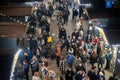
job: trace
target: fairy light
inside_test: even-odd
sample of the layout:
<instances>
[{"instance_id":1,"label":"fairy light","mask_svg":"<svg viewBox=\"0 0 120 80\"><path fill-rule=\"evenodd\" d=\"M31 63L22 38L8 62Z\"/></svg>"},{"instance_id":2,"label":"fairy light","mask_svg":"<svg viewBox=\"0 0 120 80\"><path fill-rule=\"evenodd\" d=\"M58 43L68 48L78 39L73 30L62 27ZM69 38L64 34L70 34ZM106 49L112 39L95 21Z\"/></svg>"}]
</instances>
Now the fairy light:
<instances>
[{"instance_id":1,"label":"fairy light","mask_svg":"<svg viewBox=\"0 0 120 80\"><path fill-rule=\"evenodd\" d=\"M7 17L11 20L20 24L26 25L27 24L21 21L11 17L2 13L0 13L1 16L6 17Z\"/></svg>"}]
</instances>

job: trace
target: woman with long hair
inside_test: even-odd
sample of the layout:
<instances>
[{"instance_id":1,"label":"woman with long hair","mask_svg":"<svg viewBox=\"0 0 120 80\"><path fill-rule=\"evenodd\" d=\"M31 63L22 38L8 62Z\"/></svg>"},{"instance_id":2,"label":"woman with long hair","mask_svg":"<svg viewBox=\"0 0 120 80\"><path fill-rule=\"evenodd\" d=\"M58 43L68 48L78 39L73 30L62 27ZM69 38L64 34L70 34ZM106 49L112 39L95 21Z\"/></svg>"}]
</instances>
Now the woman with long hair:
<instances>
[{"instance_id":1,"label":"woman with long hair","mask_svg":"<svg viewBox=\"0 0 120 80\"><path fill-rule=\"evenodd\" d=\"M97 61L97 54L95 50L93 49L91 54L90 57L90 63L92 64L92 68L94 65Z\"/></svg>"}]
</instances>

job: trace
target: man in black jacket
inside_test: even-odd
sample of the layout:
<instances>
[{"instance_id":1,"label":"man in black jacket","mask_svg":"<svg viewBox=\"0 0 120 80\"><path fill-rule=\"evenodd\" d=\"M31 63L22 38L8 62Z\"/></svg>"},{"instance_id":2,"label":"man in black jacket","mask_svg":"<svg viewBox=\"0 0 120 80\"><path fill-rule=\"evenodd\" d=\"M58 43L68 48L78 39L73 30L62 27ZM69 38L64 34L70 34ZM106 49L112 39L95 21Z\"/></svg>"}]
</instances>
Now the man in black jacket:
<instances>
[{"instance_id":1,"label":"man in black jacket","mask_svg":"<svg viewBox=\"0 0 120 80\"><path fill-rule=\"evenodd\" d=\"M116 78L116 74L113 74L113 76L109 77L109 80L119 80Z\"/></svg>"},{"instance_id":2,"label":"man in black jacket","mask_svg":"<svg viewBox=\"0 0 120 80\"><path fill-rule=\"evenodd\" d=\"M96 68L94 65L91 70L88 71L88 75L90 79L91 80L97 80L97 75L95 70Z\"/></svg>"}]
</instances>

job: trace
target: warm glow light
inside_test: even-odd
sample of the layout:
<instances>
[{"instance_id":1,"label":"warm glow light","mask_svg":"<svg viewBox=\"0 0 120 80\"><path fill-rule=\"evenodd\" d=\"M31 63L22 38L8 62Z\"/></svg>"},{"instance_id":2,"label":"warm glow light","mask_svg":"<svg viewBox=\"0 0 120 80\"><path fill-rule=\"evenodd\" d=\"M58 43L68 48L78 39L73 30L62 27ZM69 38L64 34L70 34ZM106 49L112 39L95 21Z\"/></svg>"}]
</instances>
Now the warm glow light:
<instances>
[{"instance_id":1,"label":"warm glow light","mask_svg":"<svg viewBox=\"0 0 120 80\"><path fill-rule=\"evenodd\" d=\"M14 56L13 63L12 62L12 67L11 71L10 80L12 80L12 79L14 75L13 72L14 74L16 64L20 53L22 50L23 49L19 49Z\"/></svg>"}]
</instances>

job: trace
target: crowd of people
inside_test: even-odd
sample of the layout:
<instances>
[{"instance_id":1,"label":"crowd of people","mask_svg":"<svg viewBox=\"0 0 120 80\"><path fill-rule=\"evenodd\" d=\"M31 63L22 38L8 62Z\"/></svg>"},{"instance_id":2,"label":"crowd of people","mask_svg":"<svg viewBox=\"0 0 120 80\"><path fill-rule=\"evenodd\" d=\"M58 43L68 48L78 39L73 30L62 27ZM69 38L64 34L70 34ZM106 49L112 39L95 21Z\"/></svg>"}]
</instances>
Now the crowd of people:
<instances>
[{"instance_id":1,"label":"crowd of people","mask_svg":"<svg viewBox=\"0 0 120 80\"><path fill-rule=\"evenodd\" d=\"M84 28L81 17L83 13L83 9L81 5L77 10L76 1L77 0L57 0L53 2L52 1L47 4L47 5L42 2L42 3L38 8L36 11L36 15L33 14L29 19L30 25L28 29L26 35L26 39L28 44L29 45L25 46L26 45L25 41L20 39L17 47L21 47L23 49L19 56L14 73L14 78L12 79L19 80L25 80L23 79L30 80L55 80L57 75L56 71L50 67L49 66L50 64L48 62L49 59L54 60L56 59L56 64L54 63L59 69L61 73L59 75L59 80L105 80L105 74L106 76L104 69L109 70L110 70L110 62L113 56L113 50L112 52L113 47L110 45L106 45L103 38L99 37L95 32L96 32L93 25L89 25L87 33L84 32ZM51 27L50 29L51 24L55 21L51 18L54 16L56 17L59 34L57 43L54 43L52 36L50 35ZM67 35L67 30L63 27L68 25L69 19L70 14L72 14L72 20L74 25L75 23L75 28L72 34ZM109 78L109 80L119 80L116 78L116 74L112 74L114 75ZM91 65L91 69L89 71L88 67L88 63L92 64ZM37 28L36 25L37 19L39 21L39 25ZM52 44L56 44L55 49L52 49ZM72 13L70 13L69 8L70 6L72 9ZM106 65L104 68L103 64L105 64L105 59L106 61ZM56 6L54 8L53 4L54 5ZM74 7L72 6L70 5L74 5ZM98 64L97 66L94 64Z\"/></svg>"}]
</instances>

